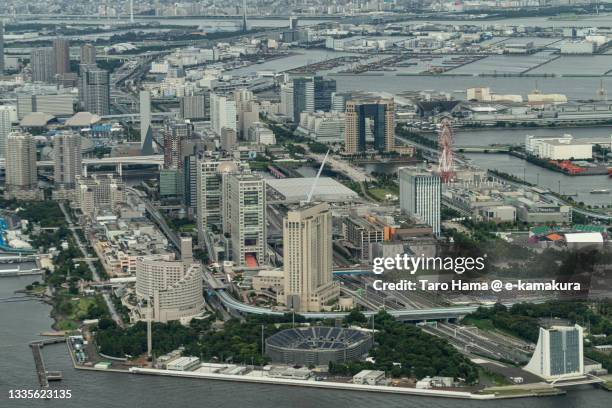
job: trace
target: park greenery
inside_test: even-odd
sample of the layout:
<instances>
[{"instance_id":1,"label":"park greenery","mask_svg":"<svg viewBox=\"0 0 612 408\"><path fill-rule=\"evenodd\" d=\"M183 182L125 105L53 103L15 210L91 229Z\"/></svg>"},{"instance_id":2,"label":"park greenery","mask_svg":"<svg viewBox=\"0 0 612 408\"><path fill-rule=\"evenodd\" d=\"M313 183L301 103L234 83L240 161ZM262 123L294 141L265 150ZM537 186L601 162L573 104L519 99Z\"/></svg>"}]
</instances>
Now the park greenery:
<instances>
[{"instance_id":1,"label":"park greenery","mask_svg":"<svg viewBox=\"0 0 612 408\"><path fill-rule=\"evenodd\" d=\"M463 319L462 323L476 326L482 329L497 329L535 343L539 335L540 319L549 318L558 318L590 328L590 334L604 334L608 336L612 336L612 302L608 301L595 304L580 300L566 301L556 300L540 304L524 303L516 304L509 308L498 303L492 308L481 307Z\"/></svg>"},{"instance_id":2,"label":"park greenery","mask_svg":"<svg viewBox=\"0 0 612 408\"><path fill-rule=\"evenodd\" d=\"M428 335L416 326L399 322L385 312L381 312L375 316L374 324L376 329L375 344L369 354L376 362L367 362L363 361L331 365L332 374L341 375L353 375L362 369L369 368L384 370L389 374L396 377L406 376L420 378L429 375L440 375L461 378L472 384L478 377L478 372L472 364L444 340ZM292 327L293 319L297 324L306 322L302 316L285 315L280 317L266 316L247 316L243 322L235 318L225 322L222 328L213 325L215 317L192 320L189 326L183 326L175 322L165 323L153 323L153 352L158 356L183 346L185 355L197 356L207 361L217 361L261 365L268 363L267 357L262 354L262 334L266 338L279 331ZM146 323L140 322L127 329L120 329L111 319L105 318L99 322L96 334L96 343L103 354L120 357L127 356L135 358L146 352ZM363 314L354 310L345 319L343 325L360 325L367 327L371 324ZM320 324L333 324L333 322L316 322Z\"/></svg>"},{"instance_id":3,"label":"park greenery","mask_svg":"<svg viewBox=\"0 0 612 408\"><path fill-rule=\"evenodd\" d=\"M485 330L496 329L524 339L534 343L537 342L542 319L558 318L565 322L572 324L579 324L587 329L588 336L585 342L584 352L585 356L601 363L604 369L612 370L612 355L601 352L590 346L612 343L612 301L608 300L592 303L581 300L569 301L556 300L540 304L522 303L514 305L510 308L498 304L491 308L480 308L475 312L465 317L461 323L476 326Z\"/></svg>"}]
</instances>

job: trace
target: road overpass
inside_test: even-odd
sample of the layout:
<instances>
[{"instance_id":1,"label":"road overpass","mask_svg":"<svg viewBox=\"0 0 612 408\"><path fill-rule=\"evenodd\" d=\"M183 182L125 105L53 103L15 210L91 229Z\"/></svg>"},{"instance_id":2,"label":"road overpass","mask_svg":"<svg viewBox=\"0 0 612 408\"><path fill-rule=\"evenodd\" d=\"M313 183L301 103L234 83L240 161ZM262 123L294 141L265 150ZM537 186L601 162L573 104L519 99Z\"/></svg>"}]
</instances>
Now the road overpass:
<instances>
[{"instance_id":1,"label":"road overpass","mask_svg":"<svg viewBox=\"0 0 612 408\"><path fill-rule=\"evenodd\" d=\"M461 306L420 309L388 310L387 313L401 320L412 321L446 319L459 318L477 310L480 305L472 306ZM291 312L283 311L276 311L268 308L244 304L233 297L223 289L218 289L216 293L223 304L227 307L234 310L245 313L259 315L281 316ZM309 319L318 319L343 318L348 315L348 312L305 312L299 314ZM363 315L368 316L376 315L379 311L366 311Z\"/></svg>"},{"instance_id":2,"label":"road overpass","mask_svg":"<svg viewBox=\"0 0 612 408\"><path fill-rule=\"evenodd\" d=\"M116 166L118 174L122 174L122 167L125 165L154 165L160 167L160 169L164 161L163 155L148 155L144 156L131 156L96 158L86 158L82 160L83 170L83 175L87 176L87 171L88 167L93 165L102 166ZM37 161L37 168L52 168L54 165L54 161ZM0 158L0 168L5 168L5 158Z\"/></svg>"}]
</instances>

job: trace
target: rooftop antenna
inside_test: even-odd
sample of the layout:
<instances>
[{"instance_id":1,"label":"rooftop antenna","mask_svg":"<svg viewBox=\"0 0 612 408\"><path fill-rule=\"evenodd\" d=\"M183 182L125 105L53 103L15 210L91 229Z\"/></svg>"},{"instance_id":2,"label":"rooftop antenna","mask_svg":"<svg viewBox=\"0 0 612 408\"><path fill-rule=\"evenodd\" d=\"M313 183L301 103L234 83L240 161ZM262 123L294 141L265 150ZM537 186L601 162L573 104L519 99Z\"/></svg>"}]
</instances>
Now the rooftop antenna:
<instances>
[{"instance_id":1,"label":"rooftop antenna","mask_svg":"<svg viewBox=\"0 0 612 408\"><path fill-rule=\"evenodd\" d=\"M307 198L306 203L310 203L316 187L316 185L319 179L326 161L330 151L330 149L328 149L323 160L319 169L316 176L310 191Z\"/></svg>"},{"instance_id":2,"label":"rooftop antenna","mask_svg":"<svg viewBox=\"0 0 612 408\"><path fill-rule=\"evenodd\" d=\"M600 79L600 86L598 91L597 94L600 100L605 101L607 101L607 92L604 85L603 80L604 79Z\"/></svg>"},{"instance_id":3,"label":"rooftop antenna","mask_svg":"<svg viewBox=\"0 0 612 408\"><path fill-rule=\"evenodd\" d=\"M243 0L243 13L242 30L243 32L247 32L248 31L247 20L247 11L246 0Z\"/></svg>"}]
</instances>

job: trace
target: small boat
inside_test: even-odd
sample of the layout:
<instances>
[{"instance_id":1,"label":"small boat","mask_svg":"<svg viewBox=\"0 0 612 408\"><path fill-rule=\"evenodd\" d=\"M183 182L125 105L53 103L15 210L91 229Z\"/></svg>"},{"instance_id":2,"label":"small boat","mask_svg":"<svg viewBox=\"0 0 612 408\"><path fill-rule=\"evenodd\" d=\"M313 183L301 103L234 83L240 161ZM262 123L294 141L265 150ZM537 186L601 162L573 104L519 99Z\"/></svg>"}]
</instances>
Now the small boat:
<instances>
[{"instance_id":1,"label":"small boat","mask_svg":"<svg viewBox=\"0 0 612 408\"><path fill-rule=\"evenodd\" d=\"M610 194L611 192L611 190L607 189L596 189L589 192L592 194Z\"/></svg>"}]
</instances>

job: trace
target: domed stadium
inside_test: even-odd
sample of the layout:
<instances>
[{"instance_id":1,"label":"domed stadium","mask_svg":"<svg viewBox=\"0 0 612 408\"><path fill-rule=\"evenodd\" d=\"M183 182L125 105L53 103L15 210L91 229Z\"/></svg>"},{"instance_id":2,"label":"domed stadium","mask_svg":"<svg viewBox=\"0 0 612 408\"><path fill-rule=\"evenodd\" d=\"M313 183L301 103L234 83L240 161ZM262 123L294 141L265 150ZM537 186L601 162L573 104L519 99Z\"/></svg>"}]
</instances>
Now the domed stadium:
<instances>
[{"instance_id":1,"label":"domed stadium","mask_svg":"<svg viewBox=\"0 0 612 408\"><path fill-rule=\"evenodd\" d=\"M307 328L296 328L284 330L273 335L266 339L266 354L272 362L279 363L301 365L327 365L330 361L336 363L358 360L365 356L372 345L372 336L368 333L360 330L331 327L309 327Z\"/></svg>"}]
</instances>

